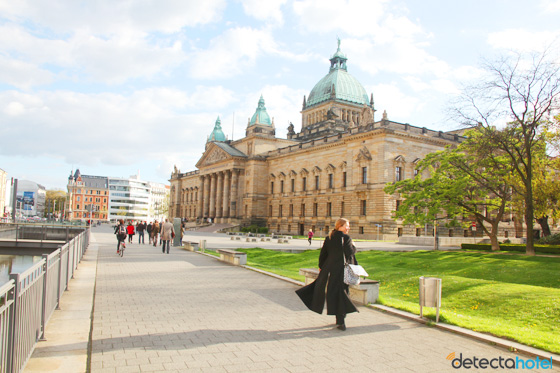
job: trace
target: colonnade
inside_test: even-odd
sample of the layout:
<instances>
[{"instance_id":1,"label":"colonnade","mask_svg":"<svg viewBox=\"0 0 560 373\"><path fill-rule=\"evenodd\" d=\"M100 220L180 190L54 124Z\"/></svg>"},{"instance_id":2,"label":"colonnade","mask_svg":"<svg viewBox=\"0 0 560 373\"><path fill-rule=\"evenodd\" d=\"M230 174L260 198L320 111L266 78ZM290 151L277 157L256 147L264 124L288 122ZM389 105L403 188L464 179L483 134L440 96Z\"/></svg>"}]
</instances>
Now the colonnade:
<instances>
[{"instance_id":1,"label":"colonnade","mask_svg":"<svg viewBox=\"0 0 560 373\"><path fill-rule=\"evenodd\" d=\"M345 109L340 109L340 119L344 122L348 123L352 122L357 125L359 125L360 111ZM327 109L315 111L307 114L306 124L310 125L313 124L324 121L327 117Z\"/></svg>"},{"instance_id":2,"label":"colonnade","mask_svg":"<svg viewBox=\"0 0 560 373\"><path fill-rule=\"evenodd\" d=\"M199 200L198 211L203 215L199 217L220 218L229 218L238 217L237 204L239 189L238 187L239 183L240 169L232 169L204 175L200 175L200 185L201 197Z\"/></svg>"}]
</instances>

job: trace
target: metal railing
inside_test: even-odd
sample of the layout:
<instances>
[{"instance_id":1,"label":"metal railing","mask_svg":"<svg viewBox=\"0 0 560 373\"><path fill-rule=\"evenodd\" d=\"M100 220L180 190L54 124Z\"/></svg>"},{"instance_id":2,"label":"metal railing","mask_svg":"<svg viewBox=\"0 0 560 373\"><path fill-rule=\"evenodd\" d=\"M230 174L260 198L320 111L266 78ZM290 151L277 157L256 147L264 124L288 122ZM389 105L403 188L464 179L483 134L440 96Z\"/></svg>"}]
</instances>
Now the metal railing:
<instances>
[{"instance_id":1,"label":"metal railing","mask_svg":"<svg viewBox=\"0 0 560 373\"><path fill-rule=\"evenodd\" d=\"M22 371L31 355L38 341L46 339L45 330L48 321L59 304L62 293L68 288L68 284L84 254L89 244L90 229L87 229L52 253L43 255L43 259L22 273L10 274L10 281L0 287L0 373L10 373Z\"/></svg>"}]
</instances>

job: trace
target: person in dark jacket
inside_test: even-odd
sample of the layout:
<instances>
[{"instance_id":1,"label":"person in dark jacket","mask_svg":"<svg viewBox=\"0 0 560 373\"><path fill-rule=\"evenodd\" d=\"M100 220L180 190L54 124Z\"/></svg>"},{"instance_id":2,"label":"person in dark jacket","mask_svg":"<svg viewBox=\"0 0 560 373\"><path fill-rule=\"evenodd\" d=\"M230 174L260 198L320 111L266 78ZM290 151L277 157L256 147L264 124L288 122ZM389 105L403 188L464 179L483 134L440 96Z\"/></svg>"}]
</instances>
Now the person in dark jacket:
<instances>
[{"instance_id":1,"label":"person in dark jacket","mask_svg":"<svg viewBox=\"0 0 560 373\"><path fill-rule=\"evenodd\" d=\"M345 319L346 313L359 312L349 298L348 293L348 286L344 282L344 267L345 261L351 264L358 264L355 257L356 249L348 233L350 226L349 221L341 218L337 220L334 228L324 242L319 257L319 266L320 272L317 279L312 283L295 291L307 307L314 312L321 314L323 310L326 297L327 309L327 314L336 316L337 329L346 330Z\"/></svg>"}]
</instances>

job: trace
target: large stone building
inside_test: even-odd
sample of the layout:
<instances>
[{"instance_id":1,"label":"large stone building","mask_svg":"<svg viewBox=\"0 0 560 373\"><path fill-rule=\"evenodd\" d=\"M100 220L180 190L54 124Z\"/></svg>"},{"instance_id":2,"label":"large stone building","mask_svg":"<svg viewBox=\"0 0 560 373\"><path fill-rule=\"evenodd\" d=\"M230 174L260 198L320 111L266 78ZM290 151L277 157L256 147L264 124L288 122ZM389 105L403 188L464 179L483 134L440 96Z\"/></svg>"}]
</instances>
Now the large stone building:
<instances>
[{"instance_id":1,"label":"large stone building","mask_svg":"<svg viewBox=\"0 0 560 373\"><path fill-rule=\"evenodd\" d=\"M245 137L235 141L227 140L222 131L219 117L206 144L205 152L196 165L196 170L184 173L176 168L171 176L170 216L192 220L210 218L219 223L267 226L273 233L302 234L310 229L323 235L334 227L335 222L340 216L351 220L351 234L357 238L394 238L399 235L422 235L425 228L404 227L390 217L399 202L397 197L384 194L383 189L387 183L414 176L417 162L431 152L439 150L450 144L457 144L463 139L456 133L435 131L389 120L386 113L376 122L373 95L369 96L363 87L347 70L347 57L341 53L340 46L332 57L329 71L303 99L301 130L296 133L290 123L286 140L275 136L275 126L266 110L264 99L260 98L256 112L248 122Z\"/></svg>"}]
</instances>

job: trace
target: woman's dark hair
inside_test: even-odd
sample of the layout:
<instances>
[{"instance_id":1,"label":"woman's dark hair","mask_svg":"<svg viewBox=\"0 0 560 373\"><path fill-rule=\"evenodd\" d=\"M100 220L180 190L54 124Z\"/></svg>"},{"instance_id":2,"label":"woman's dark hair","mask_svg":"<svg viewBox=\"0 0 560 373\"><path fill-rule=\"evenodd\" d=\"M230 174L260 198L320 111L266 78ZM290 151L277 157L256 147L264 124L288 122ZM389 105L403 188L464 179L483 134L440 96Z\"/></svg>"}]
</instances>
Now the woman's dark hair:
<instances>
[{"instance_id":1,"label":"woman's dark hair","mask_svg":"<svg viewBox=\"0 0 560 373\"><path fill-rule=\"evenodd\" d=\"M344 218L340 218L336 221L334 229L330 232L329 236L331 239L335 232L339 230L339 228L349 223L349 220L348 220Z\"/></svg>"}]
</instances>

